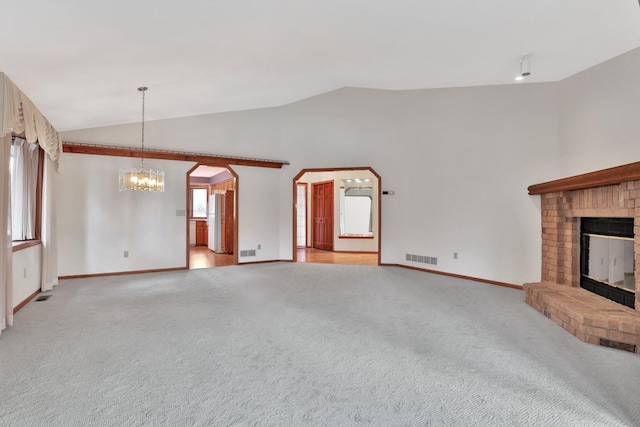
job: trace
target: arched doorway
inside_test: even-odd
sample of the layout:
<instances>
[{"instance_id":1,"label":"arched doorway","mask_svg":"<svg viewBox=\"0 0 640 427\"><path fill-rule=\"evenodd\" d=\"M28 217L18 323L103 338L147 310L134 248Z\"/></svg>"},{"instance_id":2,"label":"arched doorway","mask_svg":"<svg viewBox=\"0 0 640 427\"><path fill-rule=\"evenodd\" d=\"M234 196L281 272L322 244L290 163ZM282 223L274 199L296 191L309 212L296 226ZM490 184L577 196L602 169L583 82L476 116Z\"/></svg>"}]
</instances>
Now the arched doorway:
<instances>
[{"instance_id":1,"label":"arched doorway","mask_svg":"<svg viewBox=\"0 0 640 427\"><path fill-rule=\"evenodd\" d=\"M214 267L238 264L237 247L238 226L237 215L238 189L238 174L228 166L211 166L204 164L197 164L187 172L187 265L189 269Z\"/></svg>"},{"instance_id":2,"label":"arched doorway","mask_svg":"<svg viewBox=\"0 0 640 427\"><path fill-rule=\"evenodd\" d=\"M373 264L380 265L381 231L381 177L372 167L354 167L352 168L329 168L303 169L293 178L293 261L357 264Z\"/></svg>"}]
</instances>

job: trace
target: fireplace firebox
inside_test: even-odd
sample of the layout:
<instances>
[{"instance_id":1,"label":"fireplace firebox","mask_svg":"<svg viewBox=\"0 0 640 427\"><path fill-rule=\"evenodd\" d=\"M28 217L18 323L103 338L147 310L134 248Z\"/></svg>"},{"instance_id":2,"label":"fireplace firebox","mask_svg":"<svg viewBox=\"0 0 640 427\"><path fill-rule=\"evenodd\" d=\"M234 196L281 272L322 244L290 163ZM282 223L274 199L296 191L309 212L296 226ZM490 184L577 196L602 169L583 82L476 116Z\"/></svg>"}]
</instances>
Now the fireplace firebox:
<instances>
[{"instance_id":1,"label":"fireplace firebox","mask_svg":"<svg viewBox=\"0 0 640 427\"><path fill-rule=\"evenodd\" d=\"M580 271L580 287L631 308L635 308L635 295L634 218L581 218Z\"/></svg>"}]
</instances>

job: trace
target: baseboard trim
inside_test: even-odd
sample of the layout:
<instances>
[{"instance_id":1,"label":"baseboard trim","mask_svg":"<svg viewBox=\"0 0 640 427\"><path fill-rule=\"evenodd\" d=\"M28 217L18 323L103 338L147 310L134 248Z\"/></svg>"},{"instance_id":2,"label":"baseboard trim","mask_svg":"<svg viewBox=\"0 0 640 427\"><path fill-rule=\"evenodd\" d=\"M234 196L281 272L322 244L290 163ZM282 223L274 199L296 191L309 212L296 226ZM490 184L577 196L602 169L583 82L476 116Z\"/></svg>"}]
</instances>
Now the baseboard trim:
<instances>
[{"instance_id":1,"label":"baseboard trim","mask_svg":"<svg viewBox=\"0 0 640 427\"><path fill-rule=\"evenodd\" d=\"M177 267L173 268L160 269L138 270L134 271L114 272L109 273L87 274L79 275L59 276L59 279L70 279L87 278L102 277L123 275L140 274L151 273L164 272L184 270L188 269L185 267Z\"/></svg>"},{"instance_id":2,"label":"baseboard trim","mask_svg":"<svg viewBox=\"0 0 640 427\"><path fill-rule=\"evenodd\" d=\"M375 251L337 251L335 250L331 252L337 253L352 254L376 254L379 252Z\"/></svg>"},{"instance_id":3,"label":"baseboard trim","mask_svg":"<svg viewBox=\"0 0 640 427\"><path fill-rule=\"evenodd\" d=\"M514 289L523 290L523 287L518 285L502 282L485 279L469 276L462 275L440 271L433 270L399 264L390 264L386 263L380 265L385 266L391 266L415 270L440 275L457 278L489 284L510 288Z\"/></svg>"},{"instance_id":4,"label":"baseboard trim","mask_svg":"<svg viewBox=\"0 0 640 427\"><path fill-rule=\"evenodd\" d=\"M15 314L22 308L27 304L41 292L40 288L32 294L23 301L16 306L13 310L13 314Z\"/></svg>"}]
</instances>

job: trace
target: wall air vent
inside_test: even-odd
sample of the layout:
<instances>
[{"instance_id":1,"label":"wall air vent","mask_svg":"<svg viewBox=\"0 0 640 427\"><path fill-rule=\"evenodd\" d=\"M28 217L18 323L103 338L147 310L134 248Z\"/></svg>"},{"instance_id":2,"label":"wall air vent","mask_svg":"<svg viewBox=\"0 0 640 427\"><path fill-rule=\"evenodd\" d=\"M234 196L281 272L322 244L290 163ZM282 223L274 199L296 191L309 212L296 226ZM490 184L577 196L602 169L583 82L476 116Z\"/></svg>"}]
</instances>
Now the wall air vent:
<instances>
[{"instance_id":1,"label":"wall air vent","mask_svg":"<svg viewBox=\"0 0 640 427\"><path fill-rule=\"evenodd\" d=\"M254 249L250 250L241 250L240 253L240 257L256 256L256 250L252 250Z\"/></svg>"},{"instance_id":2,"label":"wall air vent","mask_svg":"<svg viewBox=\"0 0 640 427\"><path fill-rule=\"evenodd\" d=\"M408 261L437 265L437 258L435 257L424 256L420 255L410 254L407 253L405 258L407 262Z\"/></svg>"}]
</instances>

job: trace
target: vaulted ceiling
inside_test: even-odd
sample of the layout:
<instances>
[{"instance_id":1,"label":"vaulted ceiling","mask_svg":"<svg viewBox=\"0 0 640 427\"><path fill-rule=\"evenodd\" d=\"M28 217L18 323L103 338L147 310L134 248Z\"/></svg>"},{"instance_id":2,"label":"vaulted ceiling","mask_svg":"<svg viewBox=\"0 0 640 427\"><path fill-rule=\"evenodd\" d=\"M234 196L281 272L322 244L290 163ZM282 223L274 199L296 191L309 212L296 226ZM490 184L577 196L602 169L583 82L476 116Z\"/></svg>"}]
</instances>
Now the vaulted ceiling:
<instances>
[{"instance_id":1,"label":"vaulted ceiling","mask_svg":"<svg viewBox=\"0 0 640 427\"><path fill-rule=\"evenodd\" d=\"M107 1L65 0L22 0L2 3L0 10L4 19L0 29L0 67L37 105L59 131L140 121L140 97L137 86L147 85L147 120L276 106L347 86L398 90L558 81L625 52L640 47L640 8L635 0L482 0L196 0L181 2L173 0L111 0ZM531 54L531 76L524 82L514 83L522 55Z\"/></svg>"}]
</instances>

